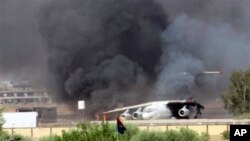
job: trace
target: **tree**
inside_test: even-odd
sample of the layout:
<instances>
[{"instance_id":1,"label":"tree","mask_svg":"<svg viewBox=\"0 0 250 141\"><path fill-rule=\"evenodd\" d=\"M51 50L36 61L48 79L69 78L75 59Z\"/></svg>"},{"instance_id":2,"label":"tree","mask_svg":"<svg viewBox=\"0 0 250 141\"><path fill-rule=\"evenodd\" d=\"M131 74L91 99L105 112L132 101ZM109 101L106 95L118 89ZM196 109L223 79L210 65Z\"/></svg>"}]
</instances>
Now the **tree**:
<instances>
[{"instance_id":1,"label":"tree","mask_svg":"<svg viewBox=\"0 0 250 141\"><path fill-rule=\"evenodd\" d=\"M245 113L249 113L250 111L250 70L245 71L233 72L230 77L229 81L229 85L227 90L223 93L222 98L224 102L224 105L227 110L231 112L235 115L241 115Z\"/></svg>"},{"instance_id":2,"label":"tree","mask_svg":"<svg viewBox=\"0 0 250 141\"><path fill-rule=\"evenodd\" d=\"M2 115L2 113L3 109L1 107L0 112L0 133L2 131L2 127L5 121Z\"/></svg>"}]
</instances>

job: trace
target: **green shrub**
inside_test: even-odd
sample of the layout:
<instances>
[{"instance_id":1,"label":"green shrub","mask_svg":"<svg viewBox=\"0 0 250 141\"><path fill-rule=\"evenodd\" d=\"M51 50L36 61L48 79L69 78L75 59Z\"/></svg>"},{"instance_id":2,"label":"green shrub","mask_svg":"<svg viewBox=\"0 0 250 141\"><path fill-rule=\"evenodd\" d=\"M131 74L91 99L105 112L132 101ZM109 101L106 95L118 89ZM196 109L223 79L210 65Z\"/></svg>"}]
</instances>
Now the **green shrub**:
<instances>
[{"instance_id":1,"label":"green shrub","mask_svg":"<svg viewBox=\"0 0 250 141\"><path fill-rule=\"evenodd\" d=\"M209 138L208 134L202 133L204 134L199 135L198 133L194 131L189 129L181 128L179 132L179 137L181 138L177 141L208 141L209 139Z\"/></svg>"},{"instance_id":2,"label":"green shrub","mask_svg":"<svg viewBox=\"0 0 250 141\"><path fill-rule=\"evenodd\" d=\"M208 139L210 139L208 134L206 133L202 133L201 136L201 140L208 141L210 140Z\"/></svg>"},{"instance_id":3,"label":"green shrub","mask_svg":"<svg viewBox=\"0 0 250 141\"><path fill-rule=\"evenodd\" d=\"M10 137L8 141L30 141L32 140L28 137L25 137L21 135L17 135L15 134L11 136Z\"/></svg>"},{"instance_id":4,"label":"green shrub","mask_svg":"<svg viewBox=\"0 0 250 141\"><path fill-rule=\"evenodd\" d=\"M61 141L62 140L60 136L56 135L48 135L50 136L46 136L39 139L39 141Z\"/></svg>"},{"instance_id":5,"label":"green shrub","mask_svg":"<svg viewBox=\"0 0 250 141\"><path fill-rule=\"evenodd\" d=\"M144 131L140 131L139 133L131 138L131 141L164 141L166 140L163 132L152 132Z\"/></svg>"},{"instance_id":6,"label":"green shrub","mask_svg":"<svg viewBox=\"0 0 250 141\"><path fill-rule=\"evenodd\" d=\"M52 135L50 136L46 136L40 139L40 141L116 141L118 136L119 140L120 141L129 141L132 137L133 136L139 132L139 130L137 126L131 125L126 125L126 127L127 129L125 133L121 135L117 133L115 124L103 123L100 125L97 124L81 123L82 124L78 124L76 128L66 131L63 130L61 136Z\"/></svg>"},{"instance_id":7,"label":"green shrub","mask_svg":"<svg viewBox=\"0 0 250 141\"><path fill-rule=\"evenodd\" d=\"M230 131L226 130L223 132L222 133L223 138L228 140L230 136Z\"/></svg>"},{"instance_id":8,"label":"green shrub","mask_svg":"<svg viewBox=\"0 0 250 141\"><path fill-rule=\"evenodd\" d=\"M139 133L139 128L137 126L128 124L127 123L126 128L127 130L122 135L118 134L119 141L128 141L135 135ZM117 132L116 133L117 135Z\"/></svg>"},{"instance_id":9,"label":"green shrub","mask_svg":"<svg viewBox=\"0 0 250 141\"><path fill-rule=\"evenodd\" d=\"M8 140L10 137L10 136L7 132L3 131L0 131L0 141Z\"/></svg>"},{"instance_id":10,"label":"green shrub","mask_svg":"<svg viewBox=\"0 0 250 141\"><path fill-rule=\"evenodd\" d=\"M2 127L5 122L5 121L2 114L3 108L0 108L0 133L2 131Z\"/></svg>"},{"instance_id":11,"label":"green shrub","mask_svg":"<svg viewBox=\"0 0 250 141\"><path fill-rule=\"evenodd\" d=\"M31 139L27 137L25 137L21 135L13 134L15 135L10 135L6 132L4 131L0 131L0 141L31 141Z\"/></svg>"},{"instance_id":12,"label":"green shrub","mask_svg":"<svg viewBox=\"0 0 250 141\"><path fill-rule=\"evenodd\" d=\"M250 113L248 112L246 113L244 113L240 115L235 115L235 118L238 119L250 119Z\"/></svg>"},{"instance_id":13,"label":"green shrub","mask_svg":"<svg viewBox=\"0 0 250 141\"><path fill-rule=\"evenodd\" d=\"M185 129L183 128L178 131L170 130L171 131L161 132L154 132L142 131L140 132L131 139L131 141L208 141L209 139L207 134L204 134L200 135L194 131L189 129Z\"/></svg>"},{"instance_id":14,"label":"green shrub","mask_svg":"<svg viewBox=\"0 0 250 141\"><path fill-rule=\"evenodd\" d=\"M114 141L116 140L115 127L107 123L103 123L100 125L92 125L84 123L80 124L78 124L76 129L72 129L68 131L62 131L62 135L60 138L56 138L57 140L58 141L95 141Z\"/></svg>"},{"instance_id":15,"label":"green shrub","mask_svg":"<svg viewBox=\"0 0 250 141\"><path fill-rule=\"evenodd\" d=\"M133 125L126 125L127 130L126 130L124 134L118 134L116 130L116 125L114 124L102 123L101 125L95 124L82 123L82 124L77 125L77 128L66 131L62 131L62 135L60 136L52 136L44 137L39 141L116 141L118 136L119 140L120 141L208 141L209 138L207 134L202 134L200 135L196 132L192 130L188 129L182 128L178 131L170 130L171 131L161 132L160 132L139 131L138 127Z\"/></svg>"}]
</instances>

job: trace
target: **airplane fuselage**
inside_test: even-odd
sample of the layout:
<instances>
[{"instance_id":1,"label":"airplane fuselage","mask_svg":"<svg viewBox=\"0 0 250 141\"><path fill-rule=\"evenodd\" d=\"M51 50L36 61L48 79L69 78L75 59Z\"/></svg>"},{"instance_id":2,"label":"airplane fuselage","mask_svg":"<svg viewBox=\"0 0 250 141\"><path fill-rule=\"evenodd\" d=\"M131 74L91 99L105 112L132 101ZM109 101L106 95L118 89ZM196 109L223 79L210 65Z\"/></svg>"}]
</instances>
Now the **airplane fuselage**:
<instances>
[{"instance_id":1,"label":"airplane fuselage","mask_svg":"<svg viewBox=\"0 0 250 141\"><path fill-rule=\"evenodd\" d=\"M166 106L166 104L161 103L158 103L154 104L150 105L152 106L148 106L143 109L142 115L142 119L154 119L169 118L172 116L171 112Z\"/></svg>"}]
</instances>

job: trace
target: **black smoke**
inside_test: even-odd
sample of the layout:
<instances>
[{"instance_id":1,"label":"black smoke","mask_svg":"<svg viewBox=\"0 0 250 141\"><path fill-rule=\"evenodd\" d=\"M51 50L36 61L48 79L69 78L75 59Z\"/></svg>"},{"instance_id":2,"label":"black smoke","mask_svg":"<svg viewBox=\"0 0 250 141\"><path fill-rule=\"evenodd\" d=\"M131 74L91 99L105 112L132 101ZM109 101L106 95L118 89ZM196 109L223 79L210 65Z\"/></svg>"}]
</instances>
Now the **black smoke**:
<instances>
[{"instance_id":1,"label":"black smoke","mask_svg":"<svg viewBox=\"0 0 250 141\"><path fill-rule=\"evenodd\" d=\"M37 6L35 1L29 0L20 1L12 0L1 0L0 3L0 81L30 81L36 85L42 86L45 81L46 71L46 51L43 43L41 39L40 32L38 31L37 20L35 17L35 13L37 12Z\"/></svg>"},{"instance_id":2,"label":"black smoke","mask_svg":"<svg viewBox=\"0 0 250 141\"><path fill-rule=\"evenodd\" d=\"M166 30L163 32L162 37L165 43L165 44L161 58L161 62L159 67L160 71L156 85L156 93L163 97L167 95L174 95L174 97L179 97L183 94L188 95L194 95L206 101L220 98L221 93L227 88L228 77L232 71L245 70L249 68L249 57L250 47L249 49L250 30L249 26L250 14L248 6L250 6L250 2L247 0L241 0L237 1L231 0L211 0L207 1L193 0L157 0L163 5L171 20L171 22ZM192 74L196 74L204 70L220 70L224 71L223 75L204 75L198 79L203 81L204 86L197 85L197 78L193 75L174 75L179 72L189 72ZM182 92L178 91L182 89Z\"/></svg>"},{"instance_id":3,"label":"black smoke","mask_svg":"<svg viewBox=\"0 0 250 141\"><path fill-rule=\"evenodd\" d=\"M249 68L250 22L250 0L212 0L206 1L194 0L79 0L0 0L0 80L32 80L37 83L41 83L45 81L54 92L49 94L69 100L83 98L91 104L94 110L113 108L119 103L132 104L159 99L168 99L170 94L177 98L183 98L181 94L188 95L196 93L198 97L216 99L210 95L219 97L221 90L225 90L230 72L237 70L244 70ZM200 77L205 87L201 89L197 82L196 74L206 70L224 70L223 78L217 75Z\"/></svg>"},{"instance_id":4,"label":"black smoke","mask_svg":"<svg viewBox=\"0 0 250 141\"><path fill-rule=\"evenodd\" d=\"M114 99L118 101L120 93L128 92L135 86L139 87L145 85L156 78L156 74L155 69L159 62L162 50L162 45L161 34L168 24L168 19L162 7L151 0L128 0L124 1L112 0L77 0L71 1L67 0L61 1L52 0L45 5L39 15L40 19L40 31L47 43L48 49L48 66L50 74L50 85L52 89L62 97L91 99L94 103L104 101L111 104ZM128 98L120 99L120 102L130 101L129 96L124 96ZM105 91L106 95L101 94L97 95L101 91ZM100 103L99 107L103 106Z\"/></svg>"}]
</instances>

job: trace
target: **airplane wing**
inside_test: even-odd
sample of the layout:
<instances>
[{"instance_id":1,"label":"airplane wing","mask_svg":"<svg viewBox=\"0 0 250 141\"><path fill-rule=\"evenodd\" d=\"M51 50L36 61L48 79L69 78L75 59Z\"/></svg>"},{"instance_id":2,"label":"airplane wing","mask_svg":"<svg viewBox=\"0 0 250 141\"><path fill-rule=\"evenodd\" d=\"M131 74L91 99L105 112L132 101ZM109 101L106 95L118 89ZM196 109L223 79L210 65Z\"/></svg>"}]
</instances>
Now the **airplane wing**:
<instances>
[{"instance_id":1,"label":"airplane wing","mask_svg":"<svg viewBox=\"0 0 250 141\"><path fill-rule=\"evenodd\" d=\"M108 111L102 113L105 114L116 112L123 111L130 109L132 109L141 108L147 106L152 105L153 102L148 102L150 103L145 103L136 105L130 106L119 108L112 110L110 110Z\"/></svg>"},{"instance_id":2,"label":"airplane wing","mask_svg":"<svg viewBox=\"0 0 250 141\"><path fill-rule=\"evenodd\" d=\"M130 106L119 108L113 109L115 110L110 110L102 113L105 114L112 113L116 112L123 111L131 109L141 108L152 105L152 104L157 103L165 103L166 104L170 102L174 103L175 102L182 102L182 103L186 101L187 100L169 100L167 101L157 101L145 103L136 105Z\"/></svg>"}]
</instances>

